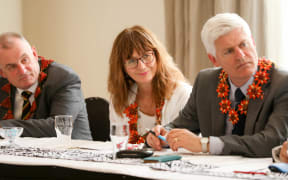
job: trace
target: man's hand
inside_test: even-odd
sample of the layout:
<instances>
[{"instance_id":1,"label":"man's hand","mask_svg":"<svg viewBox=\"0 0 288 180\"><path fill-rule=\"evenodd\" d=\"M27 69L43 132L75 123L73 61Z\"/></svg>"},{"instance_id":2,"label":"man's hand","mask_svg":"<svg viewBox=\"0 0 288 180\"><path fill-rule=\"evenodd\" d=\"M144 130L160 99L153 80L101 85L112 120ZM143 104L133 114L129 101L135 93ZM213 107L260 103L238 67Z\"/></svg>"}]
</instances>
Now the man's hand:
<instances>
[{"instance_id":1,"label":"man's hand","mask_svg":"<svg viewBox=\"0 0 288 180\"><path fill-rule=\"evenodd\" d=\"M161 140L157 137L155 137L157 136L160 135L165 136L167 132L163 127L158 125L158 126L155 127L151 130L154 131L156 135L156 136L155 135L154 135L150 133L148 135L146 139L148 145L155 149L156 150L161 150L162 148L162 146L166 146L167 144L167 143Z\"/></svg>"},{"instance_id":2,"label":"man's hand","mask_svg":"<svg viewBox=\"0 0 288 180\"><path fill-rule=\"evenodd\" d=\"M287 148L288 144L287 141L285 141L282 146L280 153L280 161L283 162L288 163L288 157Z\"/></svg>"},{"instance_id":3,"label":"man's hand","mask_svg":"<svg viewBox=\"0 0 288 180\"><path fill-rule=\"evenodd\" d=\"M168 134L166 138L170 147L173 151L176 151L181 147L192 152L201 152L202 150L201 144L200 141L200 137L198 136L186 129L172 129Z\"/></svg>"}]
</instances>

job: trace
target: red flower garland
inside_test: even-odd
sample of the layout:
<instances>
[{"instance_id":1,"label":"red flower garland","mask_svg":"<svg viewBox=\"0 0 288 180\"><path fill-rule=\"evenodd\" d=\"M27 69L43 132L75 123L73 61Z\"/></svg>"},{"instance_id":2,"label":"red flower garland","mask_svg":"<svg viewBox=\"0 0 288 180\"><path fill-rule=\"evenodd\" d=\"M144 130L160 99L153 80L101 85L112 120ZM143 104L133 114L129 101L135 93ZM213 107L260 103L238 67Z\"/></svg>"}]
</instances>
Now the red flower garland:
<instances>
[{"instance_id":1,"label":"red flower garland","mask_svg":"<svg viewBox=\"0 0 288 180\"><path fill-rule=\"evenodd\" d=\"M260 59L258 63L258 71L256 72L254 76L254 80L247 90L248 99L242 100L238 106L238 110L236 111L237 110L231 108L231 102L228 97L229 92L228 79L228 75L223 69L221 72L219 76L219 82L216 91L221 99L221 100L220 104L219 102L220 110L223 114L227 114L228 112L229 120L230 121L231 121L233 125L238 123L239 119L238 115L238 111L242 114L248 115L247 114L248 107L249 101L249 99L254 99L258 98L263 99L264 93L262 89L262 86L268 82L271 68L272 68L273 63L268 60L264 59Z\"/></svg>"},{"instance_id":2,"label":"red flower garland","mask_svg":"<svg viewBox=\"0 0 288 180\"><path fill-rule=\"evenodd\" d=\"M133 144L137 144L144 143L146 138L147 134L143 135L144 136L139 135L138 130L138 106L136 102L135 102L131 104L123 111L123 112L129 120L128 122L129 124L129 133L130 131L129 139L129 143ZM156 125L161 125L161 112L164 105L164 101L163 100L159 107L156 107Z\"/></svg>"},{"instance_id":3,"label":"red flower garland","mask_svg":"<svg viewBox=\"0 0 288 180\"><path fill-rule=\"evenodd\" d=\"M47 72L49 65L54 61L52 60L45 60L43 57L39 56L40 61L39 61L41 66L40 67L40 72L38 80L38 85L35 91L34 97L35 97L31 107L30 112L26 119L25 120L29 119L33 114L36 111L37 107L36 100L39 96L41 92L42 86L47 78ZM6 109L8 109L6 113L2 118L4 120L10 119L14 119L11 103L11 85L10 83L6 83L1 89L3 91L7 93L9 95L0 103L0 107L2 107Z\"/></svg>"}]
</instances>

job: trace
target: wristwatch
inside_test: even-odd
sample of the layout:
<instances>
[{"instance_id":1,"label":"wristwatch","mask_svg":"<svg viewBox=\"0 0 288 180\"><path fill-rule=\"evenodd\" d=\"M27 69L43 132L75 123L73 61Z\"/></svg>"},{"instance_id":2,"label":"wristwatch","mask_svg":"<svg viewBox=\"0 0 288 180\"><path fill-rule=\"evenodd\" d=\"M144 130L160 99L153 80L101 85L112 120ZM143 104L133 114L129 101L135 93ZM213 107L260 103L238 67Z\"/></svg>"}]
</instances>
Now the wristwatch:
<instances>
[{"instance_id":1,"label":"wristwatch","mask_svg":"<svg viewBox=\"0 0 288 180\"><path fill-rule=\"evenodd\" d=\"M200 140L202 148L202 152L204 153L207 153L208 149L209 138L207 137L202 137Z\"/></svg>"}]
</instances>

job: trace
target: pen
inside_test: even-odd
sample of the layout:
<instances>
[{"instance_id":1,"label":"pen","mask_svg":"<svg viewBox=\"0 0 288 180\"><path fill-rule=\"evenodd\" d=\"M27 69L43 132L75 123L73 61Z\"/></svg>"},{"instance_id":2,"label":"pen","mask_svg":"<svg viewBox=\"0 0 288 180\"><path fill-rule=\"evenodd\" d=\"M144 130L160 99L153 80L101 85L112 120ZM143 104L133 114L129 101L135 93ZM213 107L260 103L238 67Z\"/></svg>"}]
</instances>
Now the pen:
<instances>
[{"instance_id":1,"label":"pen","mask_svg":"<svg viewBox=\"0 0 288 180\"><path fill-rule=\"evenodd\" d=\"M148 133L150 133L162 140L166 142L167 142L165 137L160 135L156 136L155 132L149 129L145 129L148 131L150 132Z\"/></svg>"},{"instance_id":2,"label":"pen","mask_svg":"<svg viewBox=\"0 0 288 180\"><path fill-rule=\"evenodd\" d=\"M268 174L264 172L260 172L248 171L234 171L234 173L239 173L246 174L250 174L254 175L257 174L262 175L266 175Z\"/></svg>"}]
</instances>

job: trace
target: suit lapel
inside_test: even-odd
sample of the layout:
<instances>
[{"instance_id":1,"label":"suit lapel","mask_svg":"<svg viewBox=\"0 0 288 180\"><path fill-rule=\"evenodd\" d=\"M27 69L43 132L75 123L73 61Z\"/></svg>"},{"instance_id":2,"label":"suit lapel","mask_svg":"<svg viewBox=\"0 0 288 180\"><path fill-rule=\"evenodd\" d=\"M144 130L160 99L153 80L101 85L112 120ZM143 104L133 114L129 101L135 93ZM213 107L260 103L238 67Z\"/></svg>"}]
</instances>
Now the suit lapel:
<instances>
[{"instance_id":1,"label":"suit lapel","mask_svg":"<svg viewBox=\"0 0 288 180\"><path fill-rule=\"evenodd\" d=\"M7 97L9 96L8 91L7 93L4 89L6 88L3 89L4 86L7 85L8 82L5 78L5 81L2 77L0 83L0 119L2 120L6 114L8 110L6 103L7 101Z\"/></svg>"},{"instance_id":2,"label":"suit lapel","mask_svg":"<svg viewBox=\"0 0 288 180\"><path fill-rule=\"evenodd\" d=\"M212 88L213 93L210 94L212 95L210 98L215 100L212 101L213 103L211 107L212 108L211 113L212 111L212 119L211 126L212 124L211 130L212 128L212 133L214 136L218 136L225 135L226 123L225 124L226 118L227 116L220 111L220 107L219 103L221 102L221 98L218 97L218 94L216 90L219 82L219 79L218 79L220 73L222 69L219 69L216 76L214 76L218 78L215 81L216 85L214 88Z\"/></svg>"},{"instance_id":3,"label":"suit lapel","mask_svg":"<svg viewBox=\"0 0 288 180\"><path fill-rule=\"evenodd\" d=\"M253 134L255 122L262 106L263 102L264 101L258 98L257 99L253 100L255 99L249 100L249 102L248 109L246 119L244 133L248 135Z\"/></svg>"},{"instance_id":4,"label":"suit lapel","mask_svg":"<svg viewBox=\"0 0 288 180\"><path fill-rule=\"evenodd\" d=\"M0 109L0 120L3 120L3 118L6 114L8 110L8 109L1 106Z\"/></svg>"},{"instance_id":5,"label":"suit lapel","mask_svg":"<svg viewBox=\"0 0 288 180\"><path fill-rule=\"evenodd\" d=\"M211 128L213 132L212 134L215 136L220 136L225 134L225 128L226 130L225 123L226 125L225 120L226 115L221 112L219 108L220 108L219 104L221 100L221 99L216 96L213 97L216 97L215 101L212 101L216 104L213 104L214 110L212 111L213 113L212 117L213 117L212 123L212 127Z\"/></svg>"},{"instance_id":6,"label":"suit lapel","mask_svg":"<svg viewBox=\"0 0 288 180\"><path fill-rule=\"evenodd\" d=\"M15 98L16 88L13 86L11 86L11 108L13 113L14 111L14 106Z\"/></svg>"},{"instance_id":7,"label":"suit lapel","mask_svg":"<svg viewBox=\"0 0 288 180\"><path fill-rule=\"evenodd\" d=\"M245 134L249 135L254 133L255 124L258 116L262 108L264 101L269 93L271 80L270 78L267 83L262 86L262 90L264 94L263 99L258 98L256 99L250 99L249 102L248 108L245 125L244 134ZM270 76L271 79L272 73Z\"/></svg>"}]
</instances>

